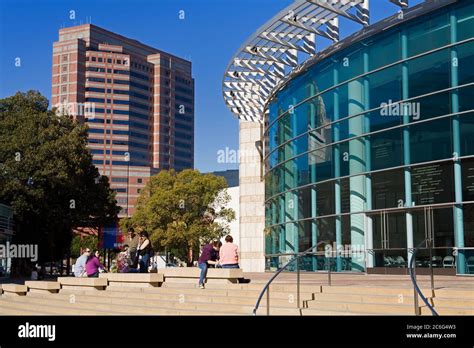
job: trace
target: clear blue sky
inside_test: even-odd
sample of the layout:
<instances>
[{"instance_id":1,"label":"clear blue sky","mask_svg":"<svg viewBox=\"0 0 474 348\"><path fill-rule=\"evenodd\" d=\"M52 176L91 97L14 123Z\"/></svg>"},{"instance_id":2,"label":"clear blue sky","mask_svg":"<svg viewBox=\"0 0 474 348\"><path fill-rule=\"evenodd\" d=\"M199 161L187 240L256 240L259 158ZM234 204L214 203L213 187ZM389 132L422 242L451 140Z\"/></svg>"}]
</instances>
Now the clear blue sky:
<instances>
[{"instance_id":1,"label":"clear blue sky","mask_svg":"<svg viewBox=\"0 0 474 348\"><path fill-rule=\"evenodd\" d=\"M125 36L192 61L196 88L195 167L202 171L211 171L237 168L237 164L222 164L217 162L217 152L226 148L238 150L238 123L225 106L221 91L221 83L224 70L231 57L249 35L279 11L291 4L293 0L0 0L0 98L12 95L18 91L38 90L50 100L51 94L52 43L58 39L58 29L85 23L87 17L92 17L92 23ZM372 23L395 12L398 8L385 0L371 0ZM341 20L341 37L360 27ZM15 67L15 57L21 58L21 67ZM72 20L69 16L71 10L75 11L76 18ZM185 16L184 20L179 19L179 13L183 9ZM411 0L410 5L418 3L422 0Z\"/></svg>"}]
</instances>

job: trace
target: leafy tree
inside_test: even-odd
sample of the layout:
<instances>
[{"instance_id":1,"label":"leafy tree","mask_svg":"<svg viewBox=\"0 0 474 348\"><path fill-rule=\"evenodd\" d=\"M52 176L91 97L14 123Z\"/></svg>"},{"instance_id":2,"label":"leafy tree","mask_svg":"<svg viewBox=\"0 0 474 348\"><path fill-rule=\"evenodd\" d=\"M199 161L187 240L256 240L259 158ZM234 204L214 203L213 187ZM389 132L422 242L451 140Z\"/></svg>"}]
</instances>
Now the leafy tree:
<instances>
[{"instance_id":1,"label":"leafy tree","mask_svg":"<svg viewBox=\"0 0 474 348\"><path fill-rule=\"evenodd\" d=\"M114 193L109 186L108 177L100 176L97 169L92 163L92 157L87 148L87 127L66 116L57 116L54 111L48 110L48 100L38 92L28 91L0 100L0 199L13 207L16 227L15 243L34 243L39 244L40 261L59 259L68 253L72 237L72 228L78 226L96 227L116 220L118 212Z\"/></svg>"},{"instance_id":2,"label":"leafy tree","mask_svg":"<svg viewBox=\"0 0 474 348\"><path fill-rule=\"evenodd\" d=\"M97 250L99 241L98 242L98 237L94 235L86 235L88 236L75 235L72 240L71 245L71 255L76 258L80 256L81 254L81 250L88 248L92 251L93 250Z\"/></svg>"},{"instance_id":3,"label":"leafy tree","mask_svg":"<svg viewBox=\"0 0 474 348\"><path fill-rule=\"evenodd\" d=\"M230 201L230 197L226 190L227 185L225 179L211 174L202 174L196 170L187 169L178 173L173 170L168 171L164 170L153 176L141 192L137 204L135 213L129 220L123 219L120 226L124 229L132 226L137 230L143 229L149 232L151 241L156 249L161 249L165 248L187 250L189 264L193 262L193 251L197 250L202 242L219 238L230 232L228 223L235 219L235 212L225 205Z\"/></svg>"}]
</instances>

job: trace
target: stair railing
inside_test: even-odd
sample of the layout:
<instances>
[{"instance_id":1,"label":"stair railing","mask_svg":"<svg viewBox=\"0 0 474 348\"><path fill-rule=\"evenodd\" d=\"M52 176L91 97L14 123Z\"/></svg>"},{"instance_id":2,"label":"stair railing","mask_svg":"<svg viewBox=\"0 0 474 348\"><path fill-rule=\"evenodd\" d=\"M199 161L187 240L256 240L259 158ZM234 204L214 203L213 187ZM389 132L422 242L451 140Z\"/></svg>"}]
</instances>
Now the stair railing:
<instances>
[{"instance_id":1,"label":"stair railing","mask_svg":"<svg viewBox=\"0 0 474 348\"><path fill-rule=\"evenodd\" d=\"M305 251L300 253L275 254L279 256L284 255L294 255L294 257L284 265L276 271L274 275L268 280L261 292L254 307L253 311L253 315L256 315L258 309L261 301L265 293L267 294L266 299L266 305L267 315L270 315L270 290L269 288L272 282L286 269L291 265L296 262L297 290L297 307L301 312L300 289L300 267L299 263L300 259L304 256L311 255L315 255L319 253L313 251L323 244L331 244L331 241L320 241L315 245ZM326 258L328 264L327 268L328 280L328 285L331 286L331 265L330 258Z\"/></svg>"},{"instance_id":2,"label":"stair railing","mask_svg":"<svg viewBox=\"0 0 474 348\"><path fill-rule=\"evenodd\" d=\"M430 276L432 296L434 296L434 278L432 260L433 257L432 252L432 238L427 238L420 243L415 249L409 263L409 272L411 280L413 284L414 290L414 299L415 315L421 315L421 311L419 306L418 297L419 296L430 310L434 316L440 316L429 302L422 292L417 283L416 276L416 256L418 251L422 245L426 243L429 249L429 260Z\"/></svg>"}]
</instances>

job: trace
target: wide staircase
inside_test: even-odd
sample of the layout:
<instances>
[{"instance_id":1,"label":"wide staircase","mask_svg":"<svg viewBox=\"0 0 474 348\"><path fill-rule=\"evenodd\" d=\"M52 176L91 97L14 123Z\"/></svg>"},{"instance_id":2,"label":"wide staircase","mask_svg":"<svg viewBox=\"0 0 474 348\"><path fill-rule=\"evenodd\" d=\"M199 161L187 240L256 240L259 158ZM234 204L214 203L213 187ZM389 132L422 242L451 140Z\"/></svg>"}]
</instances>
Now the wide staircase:
<instances>
[{"instance_id":1,"label":"wide staircase","mask_svg":"<svg viewBox=\"0 0 474 348\"><path fill-rule=\"evenodd\" d=\"M58 293L38 292L28 291L23 297L4 293L0 298L0 315L251 315L265 282L257 281L247 284L207 284L206 289L199 289L195 283L169 283L165 281L158 287L107 286L105 290L69 288L61 288ZM413 289L404 285L397 286L392 284L388 286L374 285L369 282L365 284L329 285L303 283L300 287L300 307L295 283L271 283L269 294L263 296L257 315L267 315L267 299L270 303L269 315L415 315ZM459 288L443 287L435 290L433 298L430 289L421 289L440 315L474 315L474 291L470 288ZM422 315L432 315L421 300L419 305Z\"/></svg>"},{"instance_id":2,"label":"wide staircase","mask_svg":"<svg viewBox=\"0 0 474 348\"><path fill-rule=\"evenodd\" d=\"M415 315L414 293L413 289L405 287L396 288L390 287L348 286L323 286L321 293L314 293L313 299L305 302L304 314L309 315L317 315L329 310L334 314L385 315ZM430 289L424 289L423 292L435 309L439 315L474 315L474 290L440 288L442 289L436 289L433 297ZM432 315L428 307L419 299L420 314L425 315Z\"/></svg>"}]
</instances>

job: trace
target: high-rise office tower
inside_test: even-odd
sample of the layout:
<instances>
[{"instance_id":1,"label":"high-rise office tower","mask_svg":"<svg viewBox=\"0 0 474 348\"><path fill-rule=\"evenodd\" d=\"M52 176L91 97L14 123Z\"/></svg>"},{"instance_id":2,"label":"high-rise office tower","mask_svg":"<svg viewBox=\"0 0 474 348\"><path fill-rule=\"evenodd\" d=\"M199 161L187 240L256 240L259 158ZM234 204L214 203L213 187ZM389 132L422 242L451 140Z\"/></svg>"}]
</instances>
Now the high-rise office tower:
<instances>
[{"instance_id":1,"label":"high-rise office tower","mask_svg":"<svg viewBox=\"0 0 474 348\"><path fill-rule=\"evenodd\" d=\"M109 176L112 188L117 192L118 203L123 209L121 215L125 216L132 213L141 188L145 185L150 176L162 169L180 170L194 167L194 84L190 62L141 43L90 24L60 29L59 40L53 44L52 105L68 107L68 113L89 126L89 147L93 155L93 160L101 174Z\"/></svg>"}]
</instances>

